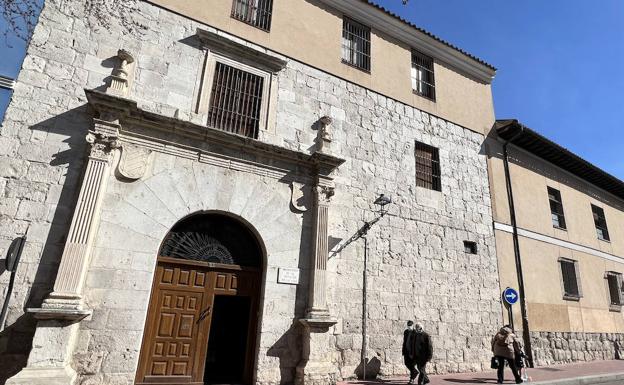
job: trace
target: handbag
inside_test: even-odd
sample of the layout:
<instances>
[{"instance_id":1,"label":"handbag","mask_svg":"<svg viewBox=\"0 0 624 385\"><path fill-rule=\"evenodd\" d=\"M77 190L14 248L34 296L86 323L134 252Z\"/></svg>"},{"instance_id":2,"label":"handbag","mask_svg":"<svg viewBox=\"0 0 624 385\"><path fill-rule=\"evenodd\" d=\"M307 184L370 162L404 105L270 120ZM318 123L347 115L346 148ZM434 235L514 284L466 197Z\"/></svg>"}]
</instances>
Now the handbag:
<instances>
[{"instance_id":1,"label":"handbag","mask_svg":"<svg viewBox=\"0 0 624 385\"><path fill-rule=\"evenodd\" d=\"M498 369L499 364L497 359L496 357L492 357L491 360L491 366L490 364L491 369Z\"/></svg>"}]
</instances>

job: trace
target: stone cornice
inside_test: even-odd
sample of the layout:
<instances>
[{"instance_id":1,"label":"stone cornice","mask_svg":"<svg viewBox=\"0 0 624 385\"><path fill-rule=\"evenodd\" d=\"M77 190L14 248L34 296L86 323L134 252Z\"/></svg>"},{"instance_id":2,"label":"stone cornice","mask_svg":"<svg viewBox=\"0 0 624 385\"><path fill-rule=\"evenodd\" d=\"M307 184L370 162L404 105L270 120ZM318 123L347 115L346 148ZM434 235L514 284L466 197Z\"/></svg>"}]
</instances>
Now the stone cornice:
<instances>
[{"instance_id":1,"label":"stone cornice","mask_svg":"<svg viewBox=\"0 0 624 385\"><path fill-rule=\"evenodd\" d=\"M284 165L293 170L300 170L312 177L317 176L324 180L331 180L330 174L346 160L331 155L317 152L311 154L293 150L197 124L147 111L139 107L136 101L94 90L85 90L89 104L96 113L96 119L100 116L115 117L119 122L121 127L120 132L123 140L124 134L138 134L144 141L152 138L169 143L177 143L184 140L199 141L197 148L210 147L209 156L218 156L225 160L238 159L244 162L256 165L260 164L258 159L262 160L262 165L269 169ZM200 157L200 161L207 156L205 151ZM180 147L189 147L187 144Z\"/></svg>"},{"instance_id":2,"label":"stone cornice","mask_svg":"<svg viewBox=\"0 0 624 385\"><path fill-rule=\"evenodd\" d=\"M460 71L486 84L490 84L496 73L495 69L474 59L462 52L423 32L418 30L393 16L383 12L373 12L359 0L320 0L324 3L352 18L371 27L396 38L417 50L447 64Z\"/></svg>"},{"instance_id":3,"label":"stone cornice","mask_svg":"<svg viewBox=\"0 0 624 385\"><path fill-rule=\"evenodd\" d=\"M251 44L242 40L236 42L231 35L224 36L222 32L213 32L199 28L197 30L197 36L205 48L215 50L218 52L232 56L254 63L254 65L274 73L281 71L286 66L287 62L281 58L275 56L267 50Z\"/></svg>"}]
</instances>

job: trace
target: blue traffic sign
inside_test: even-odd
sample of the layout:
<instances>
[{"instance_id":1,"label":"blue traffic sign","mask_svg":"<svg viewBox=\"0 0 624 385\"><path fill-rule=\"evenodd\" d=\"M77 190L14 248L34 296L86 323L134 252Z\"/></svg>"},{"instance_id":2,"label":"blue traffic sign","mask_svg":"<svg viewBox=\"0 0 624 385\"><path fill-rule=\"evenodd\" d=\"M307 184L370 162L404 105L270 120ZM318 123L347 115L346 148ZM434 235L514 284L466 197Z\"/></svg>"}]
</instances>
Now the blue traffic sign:
<instances>
[{"instance_id":1,"label":"blue traffic sign","mask_svg":"<svg viewBox=\"0 0 624 385\"><path fill-rule=\"evenodd\" d=\"M508 287L503 292L503 298L509 305L513 305L518 302L519 296L516 290Z\"/></svg>"}]
</instances>

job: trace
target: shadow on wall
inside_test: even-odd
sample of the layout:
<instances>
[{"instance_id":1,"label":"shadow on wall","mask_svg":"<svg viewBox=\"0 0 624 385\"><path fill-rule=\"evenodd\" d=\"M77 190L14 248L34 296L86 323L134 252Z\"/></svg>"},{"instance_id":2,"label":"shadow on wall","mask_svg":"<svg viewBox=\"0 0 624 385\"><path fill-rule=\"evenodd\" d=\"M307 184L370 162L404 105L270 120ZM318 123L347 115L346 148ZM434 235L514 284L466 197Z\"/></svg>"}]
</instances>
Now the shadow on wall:
<instances>
[{"instance_id":1,"label":"shadow on wall","mask_svg":"<svg viewBox=\"0 0 624 385\"><path fill-rule=\"evenodd\" d=\"M24 248L8 313L6 329L0 333L0 385L20 371L26 364L37 322L30 314L25 313L26 309L40 307L45 296L52 290L79 190L79 182L86 159L85 153L86 145L84 138L93 121L87 110L88 106L84 105L28 127L32 136L47 132L46 139L52 136L61 136L66 138L56 143L32 143L29 154L22 152L27 145L20 146L20 153L24 158L31 159L28 169L28 174L8 181L22 200L47 201L47 205L56 205L51 220L45 222L40 220L31 222L27 242ZM0 277L10 273L1 269ZM55 190L54 186L60 186L60 191ZM0 263L4 267L4 258Z\"/></svg>"},{"instance_id":2,"label":"shadow on wall","mask_svg":"<svg viewBox=\"0 0 624 385\"><path fill-rule=\"evenodd\" d=\"M312 239L314 218L312 208L307 211L302 213L291 205L290 207L293 215L302 214L302 228L300 240L300 246L298 258L298 266L300 273L300 279L296 289L295 300L295 317L290 327L267 351L267 356L271 357L275 357L279 358L280 376L279 384L284 385L292 384L295 382L296 368L306 357L302 357L303 344L302 337L302 326L298 320L304 317L308 303L309 272L310 268L312 255ZM296 176L292 174L279 181L285 183L290 183L291 178Z\"/></svg>"},{"instance_id":3,"label":"shadow on wall","mask_svg":"<svg viewBox=\"0 0 624 385\"><path fill-rule=\"evenodd\" d=\"M372 380L376 379L379 374L381 370L381 361L376 357L372 357L366 363L365 370L365 374L363 371L364 366L362 361L356 368L354 373L359 380ZM366 376L364 379L364 374Z\"/></svg>"}]
</instances>

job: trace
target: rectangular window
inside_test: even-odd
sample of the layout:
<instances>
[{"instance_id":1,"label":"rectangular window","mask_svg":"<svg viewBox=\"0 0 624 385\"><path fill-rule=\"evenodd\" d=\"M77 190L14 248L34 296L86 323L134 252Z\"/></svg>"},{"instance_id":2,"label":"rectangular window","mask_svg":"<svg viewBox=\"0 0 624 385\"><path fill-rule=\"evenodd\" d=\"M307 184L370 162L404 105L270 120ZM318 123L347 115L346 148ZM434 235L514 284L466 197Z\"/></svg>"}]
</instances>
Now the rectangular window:
<instances>
[{"instance_id":1,"label":"rectangular window","mask_svg":"<svg viewBox=\"0 0 624 385\"><path fill-rule=\"evenodd\" d=\"M439 152L437 148L416 141L415 149L416 171L416 185L422 187L433 190L441 191L441 174L439 158Z\"/></svg>"},{"instance_id":2,"label":"rectangular window","mask_svg":"<svg viewBox=\"0 0 624 385\"><path fill-rule=\"evenodd\" d=\"M603 209L592 204L591 207L594 221L597 235L598 238L602 240L609 241L610 239L605 216Z\"/></svg>"},{"instance_id":3,"label":"rectangular window","mask_svg":"<svg viewBox=\"0 0 624 385\"><path fill-rule=\"evenodd\" d=\"M347 64L351 65L368 72L371 68L371 59L370 28L356 22L345 17L343 21L342 50L342 61Z\"/></svg>"},{"instance_id":4,"label":"rectangular window","mask_svg":"<svg viewBox=\"0 0 624 385\"><path fill-rule=\"evenodd\" d=\"M565 219L561 197L560 191L550 187L547 187L551 213L552 222L553 226L557 228L566 229L566 224Z\"/></svg>"},{"instance_id":5,"label":"rectangular window","mask_svg":"<svg viewBox=\"0 0 624 385\"><path fill-rule=\"evenodd\" d=\"M432 100L435 100L435 87L434 74L433 59L430 57L416 51L412 51L412 57L411 78L413 91L417 94Z\"/></svg>"},{"instance_id":6,"label":"rectangular window","mask_svg":"<svg viewBox=\"0 0 624 385\"><path fill-rule=\"evenodd\" d=\"M270 30L272 11L272 6L273 0L234 0L233 3L231 16L236 19L244 22L258 28L266 31Z\"/></svg>"},{"instance_id":7,"label":"rectangular window","mask_svg":"<svg viewBox=\"0 0 624 385\"><path fill-rule=\"evenodd\" d=\"M611 308L615 310L619 310L620 306L622 306L622 274L615 272L607 272L606 276L608 287Z\"/></svg>"},{"instance_id":8,"label":"rectangular window","mask_svg":"<svg viewBox=\"0 0 624 385\"><path fill-rule=\"evenodd\" d=\"M560 258L559 261L561 269L564 293L564 299L577 300L581 297L581 293L579 285L580 277L578 269L578 264L576 261L564 258Z\"/></svg>"},{"instance_id":9,"label":"rectangular window","mask_svg":"<svg viewBox=\"0 0 624 385\"><path fill-rule=\"evenodd\" d=\"M257 138L261 119L264 78L217 61L214 74L208 114L208 126L248 137Z\"/></svg>"}]
</instances>

